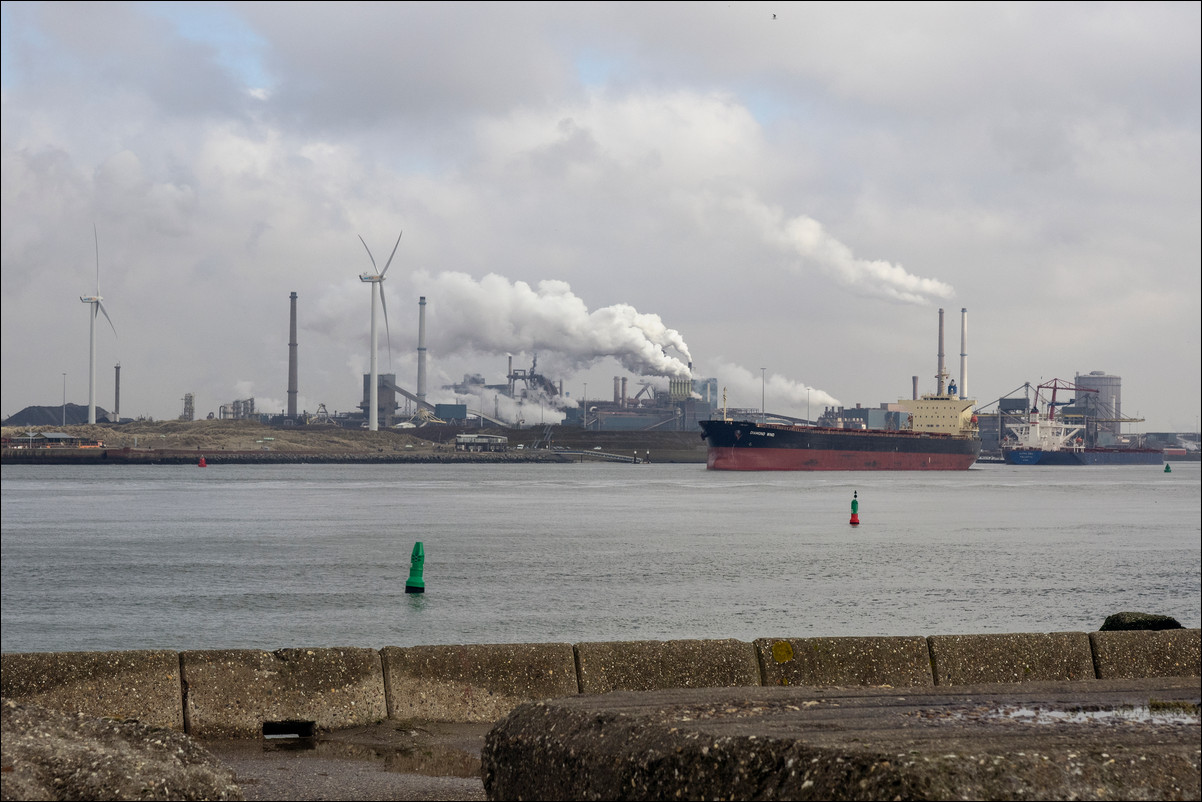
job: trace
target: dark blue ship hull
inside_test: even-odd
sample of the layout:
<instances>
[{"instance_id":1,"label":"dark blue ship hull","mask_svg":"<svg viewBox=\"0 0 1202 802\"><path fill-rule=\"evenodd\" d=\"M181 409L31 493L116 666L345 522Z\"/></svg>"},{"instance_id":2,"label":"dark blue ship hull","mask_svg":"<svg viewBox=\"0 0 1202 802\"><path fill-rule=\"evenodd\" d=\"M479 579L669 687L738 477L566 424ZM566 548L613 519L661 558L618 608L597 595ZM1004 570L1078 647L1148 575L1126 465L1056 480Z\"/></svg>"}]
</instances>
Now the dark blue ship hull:
<instances>
[{"instance_id":1,"label":"dark blue ship hull","mask_svg":"<svg viewBox=\"0 0 1202 802\"><path fill-rule=\"evenodd\" d=\"M1104 449L1096 449L1048 451L1037 449L1012 449L1004 452L1005 463L1013 465L1042 465L1047 466L1076 465L1093 466L1150 465L1161 465L1164 461L1163 451L1148 449Z\"/></svg>"}]
</instances>

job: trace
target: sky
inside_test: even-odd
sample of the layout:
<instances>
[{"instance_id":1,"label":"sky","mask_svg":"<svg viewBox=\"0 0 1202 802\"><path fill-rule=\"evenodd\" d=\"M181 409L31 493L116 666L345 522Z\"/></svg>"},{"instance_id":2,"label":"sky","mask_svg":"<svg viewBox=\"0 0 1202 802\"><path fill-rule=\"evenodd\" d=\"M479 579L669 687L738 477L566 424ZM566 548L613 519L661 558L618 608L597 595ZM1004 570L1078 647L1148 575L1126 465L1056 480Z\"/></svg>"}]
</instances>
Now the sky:
<instances>
[{"instance_id":1,"label":"sky","mask_svg":"<svg viewBox=\"0 0 1202 802\"><path fill-rule=\"evenodd\" d=\"M121 416L175 419L192 393L198 418L247 397L264 413L287 408L289 293L298 293L299 410L344 412L358 405L370 359L371 286L358 278L386 265L378 368L416 391L419 297L425 296L429 399L460 401L443 387L472 373L502 384L509 361L561 383L570 400L611 396L615 375L666 389L669 376L716 377L730 405L804 417L828 404L876 406L936 389L939 309L944 309L946 367L959 381L961 309L967 309L967 393L982 407L1031 385L1095 371L1122 377L1122 414L1145 419L1124 431L1196 431L1200 414L1201 26L1199 3L354 3L2 3L2 244L0 413L88 399L90 295L104 298L96 329L96 404L112 409L115 365L121 364Z\"/></svg>"}]
</instances>

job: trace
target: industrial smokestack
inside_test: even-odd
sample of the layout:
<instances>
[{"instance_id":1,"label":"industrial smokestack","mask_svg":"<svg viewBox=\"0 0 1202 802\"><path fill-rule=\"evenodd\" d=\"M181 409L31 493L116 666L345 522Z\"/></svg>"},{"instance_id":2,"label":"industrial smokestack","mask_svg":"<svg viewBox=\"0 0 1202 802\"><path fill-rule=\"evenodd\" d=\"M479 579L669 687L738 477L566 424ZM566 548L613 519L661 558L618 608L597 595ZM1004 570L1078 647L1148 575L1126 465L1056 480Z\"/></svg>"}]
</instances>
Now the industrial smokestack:
<instances>
[{"instance_id":1,"label":"industrial smokestack","mask_svg":"<svg viewBox=\"0 0 1202 802\"><path fill-rule=\"evenodd\" d=\"M627 377L621 377L621 406L626 408L627 404L627 400L628 396L627 391Z\"/></svg>"},{"instance_id":2,"label":"industrial smokestack","mask_svg":"<svg viewBox=\"0 0 1202 802\"><path fill-rule=\"evenodd\" d=\"M918 400L919 396L919 376L916 375L912 377L912 400Z\"/></svg>"},{"instance_id":3,"label":"industrial smokestack","mask_svg":"<svg viewBox=\"0 0 1202 802\"><path fill-rule=\"evenodd\" d=\"M620 385L620 377L615 376L614 379L613 398L613 402L615 405L619 405L621 400Z\"/></svg>"},{"instance_id":4,"label":"industrial smokestack","mask_svg":"<svg viewBox=\"0 0 1202 802\"><path fill-rule=\"evenodd\" d=\"M417 355L418 359L417 387L416 394L420 402L426 402L426 356L425 333L425 314L426 298L422 295L419 299L419 325Z\"/></svg>"},{"instance_id":5,"label":"industrial smokestack","mask_svg":"<svg viewBox=\"0 0 1202 802\"><path fill-rule=\"evenodd\" d=\"M937 395L944 395L945 386L944 384L946 373L945 364L944 341L944 309L940 308L939 313L938 336L938 357L937 382Z\"/></svg>"},{"instance_id":6,"label":"industrial smokestack","mask_svg":"<svg viewBox=\"0 0 1202 802\"><path fill-rule=\"evenodd\" d=\"M959 398L963 400L968 398L967 391L967 312L966 308L962 308L961 312L962 320L961 342L960 365L960 375Z\"/></svg>"},{"instance_id":7,"label":"industrial smokestack","mask_svg":"<svg viewBox=\"0 0 1202 802\"><path fill-rule=\"evenodd\" d=\"M287 404L287 417L294 420L297 416L298 366L297 318L297 293L293 291L290 295L290 329Z\"/></svg>"},{"instance_id":8,"label":"industrial smokestack","mask_svg":"<svg viewBox=\"0 0 1202 802\"><path fill-rule=\"evenodd\" d=\"M114 408L112 418L112 422L120 424L120 415L119 411L120 405L120 364L115 365L115 395Z\"/></svg>"}]
</instances>

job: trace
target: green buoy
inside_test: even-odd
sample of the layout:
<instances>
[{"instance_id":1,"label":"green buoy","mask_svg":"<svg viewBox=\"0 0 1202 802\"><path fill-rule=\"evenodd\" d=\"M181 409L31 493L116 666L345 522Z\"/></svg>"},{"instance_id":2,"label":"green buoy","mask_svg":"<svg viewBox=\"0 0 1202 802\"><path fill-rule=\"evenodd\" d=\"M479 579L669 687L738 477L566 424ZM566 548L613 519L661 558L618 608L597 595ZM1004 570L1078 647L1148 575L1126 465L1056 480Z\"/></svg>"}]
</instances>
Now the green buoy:
<instances>
[{"instance_id":1,"label":"green buoy","mask_svg":"<svg viewBox=\"0 0 1202 802\"><path fill-rule=\"evenodd\" d=\"M1171 471L1171 467L1170 465L1166 463L1164 468L1164 472L1166 473L1170 473Z\"/></svg>"},{"instance_id":2,"label":"green buoy","mask_svg":"<svg viewBox=\"0 0 1202 802\"><path fill-rule=\"evenodd\" d=\"M424 564L424 550L422 542L417 541L412 549L410 574L405 585L405 593L424 593L425 588L423 576Z\"/></svg>"}]
</instances>

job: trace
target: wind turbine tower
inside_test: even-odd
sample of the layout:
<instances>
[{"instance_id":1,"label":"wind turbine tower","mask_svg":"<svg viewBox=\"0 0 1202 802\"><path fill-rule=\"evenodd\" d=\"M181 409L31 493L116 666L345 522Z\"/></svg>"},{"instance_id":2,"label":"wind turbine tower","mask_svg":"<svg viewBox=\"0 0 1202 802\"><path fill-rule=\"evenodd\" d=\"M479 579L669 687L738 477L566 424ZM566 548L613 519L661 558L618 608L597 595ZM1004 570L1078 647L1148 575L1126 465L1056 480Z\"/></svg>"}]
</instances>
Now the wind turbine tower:
<instances>
[{"instance_id":1,"label":"wind turbine tower","mask_svg":"<svg viewBox=\"0 0 1202 802\"><path fill-rule=\"evenodd\" d=\"M115 327L102 303L102 298L99 291L99 268L98 235L94 225L94 237L96 249L96 293L92 296L80 296L81 302L91 305L90 324L89 389L88 414L88 424L96 424L96 318L99 313L103 313L116 335Z\"/></svg>"},{"instance_id":2,"label":"wind turbine tower","mask_svg":"<svg viewBox=\"0 0 1202 802\"><path fill-rule=\"evenodd\" d=\"M371 315L370 378L368 408L367 412L370 431L378 431L378 337L376 301L378 295L384 320L391 359L390 335L388 329L386 306L382 286L387 271L399 245L402 231L383 270L377 271L376 264L370 250L361 236L359 237L368 253L373 266L373 271L360 274L360 281L372 284Z\"/></svg>"}]
</instances>

